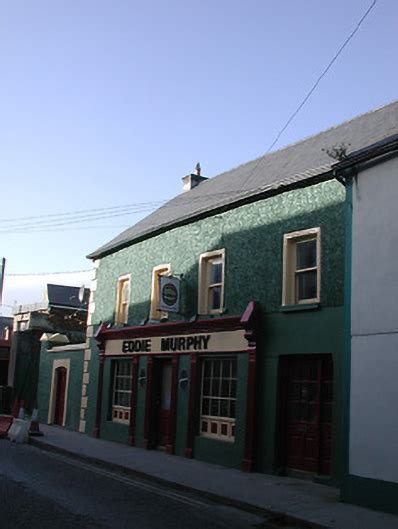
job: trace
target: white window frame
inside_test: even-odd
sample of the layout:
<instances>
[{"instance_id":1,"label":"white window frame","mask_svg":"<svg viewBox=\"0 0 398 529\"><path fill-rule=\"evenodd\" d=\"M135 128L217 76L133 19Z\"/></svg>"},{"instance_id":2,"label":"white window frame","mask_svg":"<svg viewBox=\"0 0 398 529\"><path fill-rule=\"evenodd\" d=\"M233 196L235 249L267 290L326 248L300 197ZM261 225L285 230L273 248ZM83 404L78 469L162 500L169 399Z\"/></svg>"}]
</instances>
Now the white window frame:
<instances>
[{"instance_id":1,"label":"white window frame","mask_svg":"<svg viewBox=\"0 0 398 529\"><path fill-rule=\"evenodd\" d=\"M151 293L150 306L150 320L158 320L168 318L168 312L159 310L160 296L160 276L171 276L171 264L169 263L167 264L161 264L154 267L152 271Z\"/></svg>"},{"instance_id":2,"label":"white window frame","mask_svg":"<svg viewBox=\"0 0 398 529\"><path fill-rule=\"evenodd\" d=\"M222 314L224 311L224 301L225 279L225 248L201 254L199 258L199 273L198 296L198 314ZM208 264L219 259L222 263L222 274L221 283L213 284L210 283L210 272L211 268ZM210 308L210 289L216 286L221 286L220 307L216 309Z\"/></svg>"},{"instance_id":3,"label":"white window frame","mask_svg":"<svg viewBox=\"0 0 398 529\"><path fill-rule=\"evenodd\" d=\"M112 390L111 403L112 401L111 412L111 418L112 422L123 424L129 424L130 420L131 406L132 384L130 387L130 390L116 390L116 382L117 378L129 378L131 385L131 377L132 375L130 371L129 375L119 375L117 372L117 367L118 363L123 362L129 363L131 371L132 369L132 361L128 359L115 359L113 369ZM126 406L118 405L114 403L116 391L120 393L128 393L130 396L130 406Z\"/></svg>"},{"instance_id":4,"label":"white window frame","mask_svg":"<svg viewBox=\"0 0 398 529\"><path fill-rule=\"evenodd\" d=\"M131 274L126 274L118 278L116 289L116 296L115 319L115 324L126 324L128 321L128 316L129 308L131 293ZM121 307L123 302L121 298L122 293L123 289L123 285L127 282L128 284L128 299L123 303L126 305L126 309L123 319L121 316Z\"/></svg>"},{"instance_id":5,"label":"white window frame","mask_svg":"<svg viewBox=\"0 0 398 529\"><path fill-rule=\"evenodd\" d=\"M321 269L321 227L317 227L284 234L283 247L283 273L282 306L295 305L302 305L316 303L320 303ZM317 274L317 293L316 297L309 299L297 299L296 290L296 277L299 272L316 270ZM303 269L297 272L296 265L296 253L297 243L312 240L316 240L316 266L308 269Z\"/></svg>"},{"instance_id":6,"label":"white window frame","mask_svg":"<svg viewBox=\"0 0 398 529\"><path fill-rule=\"evenodd\" d=\"M220 385L220 392L218 396L214 395L210 391L209 395L204 395L205 366L206 362L212 362L235 361L237 370L237 357L214 357L212 358L204 358L202 362L201 379L200 406L200 419L199 434L203 437L211 438L232 443L235 441L236 415L237 397L237 388L238 378L236 373L234 378L231 376L227 378L231 381L235 380L235 395L231 398L231 383L230 386L230 393L228 397L221 396L221 382ZM215 400L219 401L224 400L234 401L235 405L235 417L224 417L220 415L215 416L203 413L203 400L207 397L210 401ZM212 364L211 372L213 375L214 364ZM222 364L220 367L220 373L222 373ZM217 430L212 432L213 426ZM227 433L222 433L224 428ZM214 379L211 374L210 380ZM223 380L222 376L218 377Z\"/></svg>"}]
</instances>

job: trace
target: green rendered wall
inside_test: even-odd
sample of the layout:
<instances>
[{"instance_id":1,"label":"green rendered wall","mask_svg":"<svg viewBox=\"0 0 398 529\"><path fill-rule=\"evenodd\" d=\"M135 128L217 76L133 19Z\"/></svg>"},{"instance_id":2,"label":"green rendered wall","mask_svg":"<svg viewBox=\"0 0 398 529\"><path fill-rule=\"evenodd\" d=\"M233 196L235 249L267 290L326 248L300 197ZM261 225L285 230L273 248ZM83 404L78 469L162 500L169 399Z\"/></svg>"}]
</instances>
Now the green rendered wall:
<instances>
[{"instance_id":1,"label":"green rendered wall","mask_svg":"<svg viewBox=\"0 0 398 529\"><path fill-rule=\"evenodd\" d=\"M24 401L24 408L30 413L33 409L37 395L37 389L39 372L40 354L40 343L39 339L43 331L29 330L21 332L18 331L14 333L12 343L12 350L14 355L16 352L16 360L14 377L13 398L17 398Z\"/></svg>"},{"instance_id":2,"label":"green rendered wall","mask_svg":"<svg viewBox=\"0 0 398 529\"><path fill-rule=\"evenodd\" d=\"M49 408L53 366L54 360L66 359L70 359L70 366L66 413L65 428L78 431L79 429L82 389L83 365L84 353L83 349L81 350L53 352L48 347L48 342L42 342L40 358L40 367L38 387L38 396L39 416L40 422L47 423Z\"/></svg>"},{"instance_id":3,"label":"green rendered wall","mask_svg":"<svg viewBox=\"0 0 398 529\"><path fill-rule=\"evenodd\" d=\"M131 274L131 298L128 320L129 325L138 325L149 314L152 268L163 263L170 263L173 275L183 275L183 305L180 315L170 315L170 320L189 320L197 311L198 262L201 253L222 248L226 248L225 291L225 315L241 314L250 300L258 300L262 310L262 318L257 375L256 446L257 469L266 472L277 472L275 457L278 440L276 433L277 386L278 362L280 356L294 354L333 354L334 363L333 472L333 479L339 479L341 472L341 359L343 351L343 302L345 226L344 187L335 180L287 192L179 227L133 245L101 259L97 274L97 285L93 326L105 321L113 323L117 278L127 273ZM283 234L313 227L321 227L321 304L317 310L300 310L286 313L281 309L282 287ZM176 454L184 454L186 436L187 396L178 391L178 404ZM98 353L94 346L90 368L89 405L87 417L88 431L93 430L98 366ZM201 437L195 441L195 457L219 461L218 446L225 449L225 443L214 442L217 448ZM236 447L223 463L235 466L242 447ZM142 423L144 399L138 396L137 426ZM137 446L143 432L136 431Z\"/></svg>"}]
</instances>

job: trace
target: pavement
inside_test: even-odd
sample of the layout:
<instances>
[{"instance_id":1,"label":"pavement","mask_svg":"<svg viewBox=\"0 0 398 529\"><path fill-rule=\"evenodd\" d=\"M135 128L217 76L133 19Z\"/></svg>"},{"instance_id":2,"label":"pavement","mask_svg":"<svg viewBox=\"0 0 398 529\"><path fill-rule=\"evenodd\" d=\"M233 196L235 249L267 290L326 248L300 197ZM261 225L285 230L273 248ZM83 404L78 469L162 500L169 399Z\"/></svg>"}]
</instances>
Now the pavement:
<instances>
[{"instance_id":1,"label":"pavement","mask_svg":"<svg viewBox=\"0 0 398 529\"><path fill-rule=\"evenodd\" d=\"M44 437L31 437L31 443L43 449L62 453L115 471L129 474L160 483L174 489L189 491L217 502L257 514L262 514L268 518L272 517L285 527L296 523L315 528L323 527L342 529L398 529L398 516L380 512L353 505L339 502L339 489L306 480L255 473L247 473L209 463L168 454L161 451L143 449L100 439L54 426L40 425Z\"/></svg>"}]
</instances>

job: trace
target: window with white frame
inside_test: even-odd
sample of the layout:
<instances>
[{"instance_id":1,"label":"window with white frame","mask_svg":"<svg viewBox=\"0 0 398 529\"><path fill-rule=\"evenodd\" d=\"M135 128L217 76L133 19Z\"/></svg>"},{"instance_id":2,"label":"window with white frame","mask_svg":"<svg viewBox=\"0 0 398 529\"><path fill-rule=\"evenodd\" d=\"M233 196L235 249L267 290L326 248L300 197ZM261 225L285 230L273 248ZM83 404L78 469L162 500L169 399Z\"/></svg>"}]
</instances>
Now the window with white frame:
<instances>
[{"instance_id":1,"label":"window with white frame","mask_svg":"<svg viewBox=\"0 0 398 529\"><path fill-rule=\"evenodd\" d=\"M126 324L128 320L128 310L130 298L130 275L120 277L118 280L116 296L116 303L115 322L118 324Z\"/></svg>"},{"instance_id":2,"label":"window with white frame","mask_svg":"<svg viewBox=\"0 0 398 529\"><path fill-rule=\"evenodd\" d=\"M205 253L200 256L199 265L199 281L198 304L198 310L199 314L207 314L222 313L224 306L224 286L225 264L225 249Z\"/></svg>"},{"instance_id":3,"label":"window with white frame","mask_svg":"<svg viewBox=\"0 0 398 529\"><path fill-rule=\"evenodd\" d=\"M216 358L212 359L204 359L202 363L202 370L200 424L200 435L206 437L232 442L235 438L237 381L236 374L236 358Z\"/></svg>"},{"instance_id":4,"label":"window with white frame","mask_svg":"<svg viewBox=\"0 0 398 529\"><path fill-rule=\"evenodd\" d=\"M170 264L163 264L157 266L153 268L152 275L151 297L150 308L150 320L159 320L168 317L168 313L164 311L159 310L160 294L160 276L168 276L171 272L171 268Z\"/></svg>"},{"instance_id":5,"label":"window with white frame","mask_svg":"<svg viewBox=\"0 0 398 529\"><path fill-rule=\"evenodd\" d=\"M320 264L320 227L284 234L283 278L283 282L282 305L288 305L314 303L320 301L320 277L321 273Z\"/></svg>"},{"instance_id":6,"label":"window with white frame","mask_svg":"<svg viewBox=\"0 0 398 529\"><path fill-rule=\"evenodd\" d=\"M112 421L124 424L129 424L130 418L131 394L132 361L128 359L121 360L113 360L113 377L112 400L112 408L111 413L112 417Z\"/></svg>"}]
</instances>

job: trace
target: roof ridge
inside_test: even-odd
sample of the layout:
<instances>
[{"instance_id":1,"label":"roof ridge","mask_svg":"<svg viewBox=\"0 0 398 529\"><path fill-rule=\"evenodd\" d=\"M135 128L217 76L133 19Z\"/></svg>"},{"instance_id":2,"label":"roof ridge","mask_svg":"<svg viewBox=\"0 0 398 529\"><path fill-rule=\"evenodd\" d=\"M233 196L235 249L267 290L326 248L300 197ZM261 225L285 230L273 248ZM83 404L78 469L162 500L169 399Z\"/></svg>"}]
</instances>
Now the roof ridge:
<instances>
[{"instance_id":1,"label":"roof ridge","mask_svg":"<svg viewBox=\"0 0 398 529\"><path fill-rule=\"evenodd\" d=\"M269 156L274 155L290 148L296 145L301 144L311 139L348 124L354 121L367 115L373 114L382 110L391 105L398 104L398 99L357 115L345 121L336 124L318 132L309 135L309 136L288 144L281 148L259 156L250 160L237 165L227 170L210 177L207 181L210 181L223 175L231 172L248 165L261 160ZM205 181L201 182L201 186L207 182Z\"/></svg>"}]
</instances>

